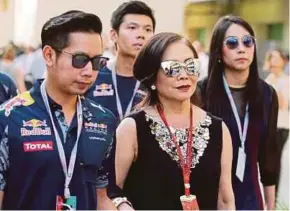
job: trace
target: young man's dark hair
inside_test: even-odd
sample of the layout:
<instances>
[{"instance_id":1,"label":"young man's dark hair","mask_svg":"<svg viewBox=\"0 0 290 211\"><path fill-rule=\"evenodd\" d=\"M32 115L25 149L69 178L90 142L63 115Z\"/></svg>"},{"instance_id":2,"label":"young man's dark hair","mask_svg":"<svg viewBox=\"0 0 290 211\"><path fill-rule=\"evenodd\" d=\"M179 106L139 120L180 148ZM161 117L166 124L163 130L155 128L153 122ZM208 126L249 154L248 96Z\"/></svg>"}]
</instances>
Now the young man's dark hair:
<instances>
[{"instance_id":1,"label":"young man's dark hair","mask_svg":"<svg viewBox=\"0 0 290 211\"><path fill-rule=\"evenodd\" d=\"M116 58L110 60L107 66L99 72L98 77L94 85L91 87L86 96L99 104L112 111L118 119L121 119L129 113L140 100L144 97L145 93L139 85L140 85L133 76L133 63L140 50L154 34L155 26L156 23L151 8L141 1L129 1L124 3L123 3L113 12L111 20L112 29L110 31L111 40L113 41L117 49ZM107 84L106 90L102 84Z\"/></svg>"},{"instance_id":2,"label":"young man's dark hair","mask_svg":"<svg viewBox=\"0 0 290 211\"><path fill-rule=\"evenodd\" d=\"M54 17L50 19L44 24L41 32L42 48L47 45L51 46L53 48L58 50L62 50L69 45L69 34L73 32L92 32L100 34L102 33L102 25L101 21L98 16L90 13L85 13L81 11L75 10L70 10L58 16Z\"/></svg>"},{"instance_id":3,"label":"young man's dark hair","mask_svg":"<svg viewBox=\"0 0 290 211\"><path fill-rule=\"evenodd\" d=\"M123 21L124 16L128 14L133 14L144 15L150 17L152 21L153 25L153 30L155 30L156 22L154 17L153 12L144 2L140 1L130 1L122 4L113 12L111 20L111 27L118 32L120 26Z\"/></svg>"}]
</instances>

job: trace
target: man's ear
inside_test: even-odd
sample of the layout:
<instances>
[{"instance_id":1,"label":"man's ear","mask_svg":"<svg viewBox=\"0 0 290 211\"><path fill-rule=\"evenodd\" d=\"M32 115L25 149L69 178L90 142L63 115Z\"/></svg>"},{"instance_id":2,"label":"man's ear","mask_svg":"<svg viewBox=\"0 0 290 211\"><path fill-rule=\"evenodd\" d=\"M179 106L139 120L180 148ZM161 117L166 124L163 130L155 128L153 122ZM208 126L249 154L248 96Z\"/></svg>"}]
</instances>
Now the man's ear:
<instances>
[{"instance_id":1,"label":"man's ear","mask_svg":"<svg viewBox=\"0 0 290 211\"><path fill-rule=\"evenodd\" d=\"M111 39L113 42L115 46L115 50L118 50L118 46L117 42L118 38L118 32L116 30L112 29L110 31L110 35Z\"/></svg>"},{"instance_id":2,"label":"man's ear","mask_svg":"<svg viewBox=\"0 0 290 211\"><path fill-rule=\"evenodd\" d=\"M115 43L117 43L118 36L118 32L116 30L112 29L110 30L110 34L111 40Z\"/></svg>"},{"instance_id":3,"label":"man's ear","mask_svg":"<svg viewBox=\"0 0 290 211\"><path fill-rule=\"evenodd\" d=\"M44 46L44 47L42 51L43 51L43 57L45 61L47 67L52 67L56 61L56 53L54 49L51 46L48 45Z\"/></svg>"}]
</instances>

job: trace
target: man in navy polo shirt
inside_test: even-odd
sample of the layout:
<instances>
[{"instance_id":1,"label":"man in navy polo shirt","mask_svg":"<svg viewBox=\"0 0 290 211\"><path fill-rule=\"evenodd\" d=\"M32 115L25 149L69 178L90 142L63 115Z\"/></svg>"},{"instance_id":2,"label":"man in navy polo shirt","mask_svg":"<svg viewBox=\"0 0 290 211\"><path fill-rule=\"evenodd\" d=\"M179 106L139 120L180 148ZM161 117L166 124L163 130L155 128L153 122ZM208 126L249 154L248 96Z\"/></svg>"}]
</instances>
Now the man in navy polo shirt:
<instances>
[{"instance_id":1,"label":"man in navy polo shirt","mask_svg":"<svg viewBox=\"0 0 290 211\"><path fill-rule=\"evenodd\" d=\"M95 80L99 70L106 64L107 58L103 57L102 40L100 35L102 31L102 23L96 15L77 11L69 11L47 21L43 26L41 34L43 54L47 68L47 78L43 81L38 81L29 92L25 92L4 103L0 108L0 200L3 209L27 210L56 209L116 209L107 197L106 190L108 183L108 172L115 168L109 164L108 157L116 126L116 120L111 112L87 99L81 97Z\"/></svg>"},{"instance_id":2,"label":"man in navy polo shirt","mask_svg":"<svg viewBox=\"0 0 290 211\"><path fill-rule=\"evenodd\" d=\"M1 104L13 97L17 95L17 89L13 81L9 76L4 73L1 73L0 71L0 104ZM1 72L1 68L0 70Z\"/></svg>"},{"instance_id":3,"label":"man in navy polo shirt","mask_svg":"<svg viewBox=\"0 0 290 211\"><path fill-rule=\"evenodd\" d=\"M101 70L95 83L89 90L86 96L96 102L112 111L116 117L120 120L131 112L132 108L142 100L147 93L139 87L139 83L133 76L133 65L136 55L144 44L153 36L155 28L155 19L152 11L144 2L138 1L130 1L122 4L113 12L111 20L111 39L115 42L117 49L117 55L115 59L109 61L107 66Z\"/></svg>"}]
</instances>

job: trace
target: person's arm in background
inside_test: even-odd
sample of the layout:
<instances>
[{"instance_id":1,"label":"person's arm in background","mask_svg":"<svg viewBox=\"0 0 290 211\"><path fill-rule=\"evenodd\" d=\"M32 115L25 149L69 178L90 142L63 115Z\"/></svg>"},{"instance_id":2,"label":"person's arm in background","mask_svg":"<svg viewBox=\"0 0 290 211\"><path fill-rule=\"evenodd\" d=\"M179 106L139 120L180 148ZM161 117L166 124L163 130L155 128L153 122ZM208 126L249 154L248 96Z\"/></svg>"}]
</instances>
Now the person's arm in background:
<instances>
[{"instance_id":1,"label":"person's arm in background","mask_svg":"<svg viewBox=\"0 0 290 211\"><path fill-rule=\"evenodd\" d=\"M0 104L1 104L12 98L17 95L17 89L13 81L9 76L4 73L1 73L0 71Z\"/></svg>"},{"instance_id":2,"label":"person's arm in background","mask_svg":"<svg viewBox=\"0 0 290 211\"><path fill-rule=\"evenodd\" d=\"M274 185L270 185L272 186L264 186L265 203L267 211L268 210L275 210L275 202L276 194L275 196L276 186Z\"/></svg>"},{"instance_id":3,"label":"person's arm in background","mask_svg":"<svg viewBox=\"0 0 290 211\"><path fill-rule=\"evenodd\" d=\"M283 93L283 101L281 107L284 110L288 110L289 108L289 78L290 77L286 76L285 83L282 84L281 92Z\"/></svg>"},{"instance_id":4,"label":"person's arm in background","mask_svg":"<svg viewBox=\"0 0 290 211\"><path fill-rule=\"evenodd\" d=\"M8 89L6 95L7 99L5 100L8 100L16 96L17 94L17 88L15 84L11 78L7 75L7 78L3 84L6 85Z\"/></svg>"},{"instance_id":5,"label":"person's arm in background","mask_svg":"<svg viewBox=\"0 0 290 211\"><path fill-rule=\"evenodd\" d=\"M18 89L20 93L27 91L27 89L25 83L24 73L22 69L18 68L16 68L15 71L16 84Z\"/></svg>"},{"instance_id":6,"label":"person's arm in background","mask_svg":"<svg viewBox=\"0 0 290 211\"><path fill-rule=\"evenodd\" d=\"M263 120L268 122L266 130L266 137L262 140L259 151L259 164L261 177L261 181L264 187L265 203L267 209L272 211L275 207L275 189L276 189L275 185L278 179L278 173L280 166L280 157L277 145L276 138L277 127L278 105L278 100L277 95L273 88L271 88L272 90L269 94L272 96L265 96L271 99L265 104L270 103L269 111L264 112L268 115L263 115L269 119Z\"/></svg>"},{"instance_id":7,"label":"person's arm in background","mask_svg":"<svg viewBox=\"0 0 290 211\"><path fill-rule=\"evenodd\" d=\"M219 186L218 201L218 209L221 210L234 210L235 208L235 201L232 186L231 176L232 172L231 173L232 163L232 147L231 136L227 127L223 122L222 125L222 133L223 143L221 159L221 173Z\"/></svg>"}]
</instances>

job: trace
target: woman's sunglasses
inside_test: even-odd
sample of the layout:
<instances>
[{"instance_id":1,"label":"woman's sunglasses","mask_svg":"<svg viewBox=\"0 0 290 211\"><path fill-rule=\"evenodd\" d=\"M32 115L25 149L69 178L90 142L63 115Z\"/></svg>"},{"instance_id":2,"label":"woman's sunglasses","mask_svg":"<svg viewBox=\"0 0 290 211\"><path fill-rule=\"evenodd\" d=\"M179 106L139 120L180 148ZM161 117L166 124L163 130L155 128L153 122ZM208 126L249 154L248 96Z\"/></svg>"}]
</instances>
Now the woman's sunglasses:
<instances>
[{"instance_id":1,"label":"woman's sunglasses","mask_svg":"<svg viewBox=\"0 0 290 211\"><path fill-rule=\"evenodd\" d=\"M72 66L79 69L84 67L87 65L90 60L92 64L92 69L95 70L99 70L105 67L109 58L100 56L90 57L87 55L83 53L75 53L75 54L64 51L58 50L56 50L62 53L64 53L72 56Z\"/></svg>"},{"instance_id":2,"label":"woman's sunglasses","mask_svg":"<svg viewBox=\"0 0 290 211\"><path fill-rule=\"evenodd\" d=\"M235 49L239 46L239 42L240 38L239 38L235 36L230 36L225 39L224 43L228 48L229 49ZM252 47L255 43L255 38L253 36L249 35L246 35L241 38L241 39L243 45L248 48Z\"/></svg>"},{"instance_id":3,"label":"woman's sunglasses","mask_svg":"<svg viewBox=\"0 0 290 211\"><path fill-rule=\"evenodd\" d=\"M190 58L185 61L185 63L183 63L176 61L165 61L161 62L161 66L165 73L167 77L176 77L180 75L183 68L184 68L188 75L194 76L198 76L200 72L200 63L199 59L194 58Z\"/></svg>"}]
</instances>

